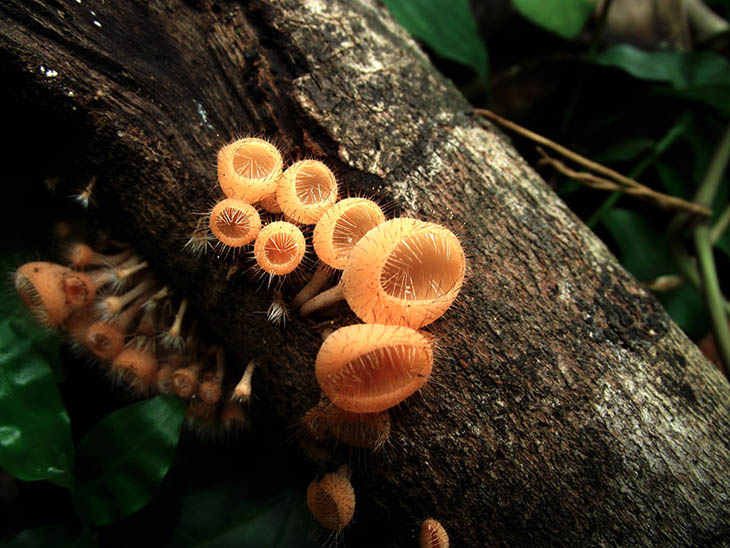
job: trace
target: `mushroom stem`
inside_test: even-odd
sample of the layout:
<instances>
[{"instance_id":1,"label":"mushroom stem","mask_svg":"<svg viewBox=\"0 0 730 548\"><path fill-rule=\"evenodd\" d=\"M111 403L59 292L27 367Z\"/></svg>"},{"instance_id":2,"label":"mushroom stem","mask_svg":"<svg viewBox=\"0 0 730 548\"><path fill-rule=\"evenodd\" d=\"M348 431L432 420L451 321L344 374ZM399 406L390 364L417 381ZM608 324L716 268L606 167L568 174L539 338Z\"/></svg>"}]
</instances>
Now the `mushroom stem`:
<instances>
[{"instance_id":1,"label":"mushroom stem","mask_svg":"<svg viewBox=\"0 0 730 548\"><path fill-rule=\"evenodd\" d=\"M340 284L320 293L307 301L302 305L299 311L301 317L306 317L317 311L325 309L337 303L345 298L344 291L342 285Z\"/></svg>"},{"instance_id":2,"label":"mushroom stem","mask_svg":"<svg viewBox=\"0 0 730 548\"><path fill-rule=\"evenodd\" d=\"M327 282L330 276L331 270L325 263L320 262L312 277L308 282L297 294L290 305L293 310L298 310L304 303L318 294Z\"/></svg>"},{"instance_id":3,"label":"mushroom stem","mask_svg":"<svg viewBox=\"0 0 730 548\"><path fill-rule=\"evenodd\" d=\"M138 285L126 293L120 296L110 296L104 299L101 303L102 310L106 315L114 316L121 312L122 309L128 304L149 290L154 283L154 279L148 278L139 283Z\"/></svg>"},{"instance_id":4,"label":"mushroom stem","mask_svg":"<svg viewBox=\"0 0 730 548\"><path fill-rule=\"evenodd\" d=\"M231 399L233 400L244 401L249 400L252 393L252 388L251 384L252 376L256 366L254 361L252 359L248 364L240 381L234 389Z\"/></svg>"},{"instance_id":5,"label":"mushroom stem","mask_svg":"<svg viewBox=\"0 0 730 548\"><path fill-rule=\"evenodd\" d=\"M179 337L181 333L182 322L188 306L188 299L184 298L181 302L176 315L174 319L173 324L168 331L168 335L172 337Z\"/></svg>"}]
</instances>

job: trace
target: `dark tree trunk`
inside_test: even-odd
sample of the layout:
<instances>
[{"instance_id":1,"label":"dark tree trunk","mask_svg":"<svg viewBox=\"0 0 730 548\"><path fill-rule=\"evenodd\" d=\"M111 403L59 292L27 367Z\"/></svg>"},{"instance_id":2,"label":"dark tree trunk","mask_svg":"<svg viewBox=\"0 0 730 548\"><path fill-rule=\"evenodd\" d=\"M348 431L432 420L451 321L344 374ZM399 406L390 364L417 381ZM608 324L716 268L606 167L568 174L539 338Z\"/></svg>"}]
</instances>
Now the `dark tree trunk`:
<instances>
[{"instance_id":1,"label":"dark tree trunk","mask_svg":"<svg viewBox=\"0 0 730 548\"><path fill-rule=\"evenodd\" d=\"M274 2L146 1L5 0L0 7L0 59L7 86L17 87L33 101L51 108L74 126L88 172L97 176L94 208L153 262L157 271L190 297L196 310L242 360L257 358L255 390L282 424L293 424L319 397L312 369L320 338L311 321L293 319L282 332L263 320L271 296L241 275L225 281L229 264L212 256L195 260L180 252L200 213L218 193L214 164L217 149L236 133L273 136L292 160L309 155L326 159L350 193L383 195L402 213L443 223L460 232L469 258L468 278L457 306L432 329L441 348L433 379L420 394L393 411L393 435L383 452L353 459L357 507L346 545L415 546L418 524L429 515L443 522L455 546L681 546L724 545L730 537L730 396L729 384L702 356L649 293L626 273L606 249L524 162L499 132L470 115L470 107L375 0L282 0Z\"/></svg>"}]
</instances>

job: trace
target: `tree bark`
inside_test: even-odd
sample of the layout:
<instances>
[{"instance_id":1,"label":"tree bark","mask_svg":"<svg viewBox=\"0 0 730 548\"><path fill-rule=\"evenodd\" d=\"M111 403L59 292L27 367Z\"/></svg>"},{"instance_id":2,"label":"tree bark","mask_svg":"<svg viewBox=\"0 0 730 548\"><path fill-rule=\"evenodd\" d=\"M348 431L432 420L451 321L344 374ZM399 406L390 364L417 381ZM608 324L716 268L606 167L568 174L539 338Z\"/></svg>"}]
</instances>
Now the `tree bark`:
<instances>
[{"instance_id":1,"label":"tree bark","mask_svg":"<svg viewBox=\"0 0 730 548\"><path fill-rule=\"evenodd\" d=\"M0 7L0 63L10 85L27 95L28 105L45 105L71 124L89 174L97 176L93 208L152 261L157 272L191 298L193 307L243 363L253 357L259 364L253 385L264 407L283 425L292 425L320 398L312 369L320 338L312 321L292 319L282 331L264 321L271 294L244 274L225 280L231 262L215 256L194 259L180 251L201 213L217 195L215 152L235 134L262 134L274 138L292 160L312 156L324 159L335 171L346 193L384 197L401 214L441 222L460 233L469 258L468 277L457 305L432 328L440 349L433 378L420 393L392 411L393 433L380 453L309 452L323 469L350 458L357 501L354 522L344 535L348 546L415 546L420 521L433 516L445 526L455 546L721 546L730 538L730 386L665 313L656 300L620 267L602 243L577 219L493 127L471 116L469 105L375 0L207 1L5 0ZM345 312L334 319L338 326L354 320Z\"/></svg>"}]
</instances>

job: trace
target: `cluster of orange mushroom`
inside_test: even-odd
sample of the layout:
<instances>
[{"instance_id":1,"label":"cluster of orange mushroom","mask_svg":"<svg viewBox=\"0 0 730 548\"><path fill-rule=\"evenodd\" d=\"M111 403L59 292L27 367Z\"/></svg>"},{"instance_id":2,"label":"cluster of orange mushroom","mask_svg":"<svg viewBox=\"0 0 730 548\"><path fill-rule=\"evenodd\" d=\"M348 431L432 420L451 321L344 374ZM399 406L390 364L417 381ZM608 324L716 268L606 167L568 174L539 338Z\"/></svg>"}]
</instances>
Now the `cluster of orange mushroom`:
<instances>
[{"instance_id":1,"label":"cluster of orange mushroom","mask_svg":"<svg viewBox=\"0 0 730 548\"><path fill-rule=\"evenodd\" d=\"M312 226L311 244L320 262L310 280L287 306L305 317L321 312L343 299L363 323L341 327L327 335L315 360L315 375L323 394L321 401L307 412L302 421L306 431L317 440L333 439L360 448L377 449L387 441L392 426L388 412L426 384L433 367L433 338L420 330L440 318L457 298L465 276L466 258L458 238L446 227L412 218L388 219L376 202L359 196L338 200L337 180L327 165L315 160L297 161L285 170L278 148L264 139L244 138L225 146L218 152L218 180L224 196L198 224L186 247L196 254L215 246L221 256L252 245L257 268L271 279L295 272L305 257L307 242L302 227ZM194 326L183 338L182 327L188 304L184 298L173 315L169 292L147 270L148 264L127 247L107 256L97 253L83 243L70 246L66 265L39 262L22 265L15 274L15 287L26 305L45 327L63 326L75 342L109 366L110 373L140 395L173 393L190 400L189 416L203 424L238 425L246 418L240 403L251 398L252 361L229 396L224 397L225 368L222 347L198 345ZM308 508L325 528L338 532L347 526L354 514L355 497L346 466L311 483L307 493ZM420 546L447 548L448 536L439 523L431 519L423 522ZM335 271L341 271L340 280L334 287L321 291Z\"/></svg>"},{"instance_id":2,"label":"cluster of orange mushroom","mask_svg":"<svg viewBox=\"0 0 730 548\"><path fill-rule=\"evenodd\" d=\"M316 439L331 437L357 447L378 448L386 441L391 429L387 410L403 401L425 384L433 367L433 339L419 330L441 317L458 296L465 274L466 258L458 238L444 226L411 218L387 219L378 204L366 198L348 198L338 201L336 178L324 164L313 160L299 161L284 171L281 156L274 146L259 138L240 139L220 150L218 157L218 180L226 197L212 208L208 227L220 246L236 247L254 241L254 256L259 267L273 276L292 272L305 256L305 238L298 225L314 225L312 245L321 265L290 305L304 317L321 311L344 299L363 324L345 326L327 335L315 360L315 375L325 397L303 417L304 429ZM326 529L341 531L354 515L354 493L346 466L312 483L306 497L313 514ZM432 520L424 524L426 546L448 546L445 530ZM262 227L256 205L271 213L281 213L284 218ZM340 283L325 291L319 292L335 270L342 270Z\"/></svg>"},{"instance_id":3,"label":"cluster of orange mushroom","mask_svg":"<svg viewBox=\"0 0 730 548\"><path fill-rule=\"evenodd\" d=\"M188 321L187 335L183 335L183 323L188 306L188 299L181 299L175 312L169 287L161 285L148 270L148 263L127 246L109 254L98 253L85 243L73 242L67 245L64 264L45 262L26 263L17 269L14 276L16 290L29 311L45 327L65 329L73 346L82 354L100 365L113 381L129 390L136 397L147 397L157 394L175 394L191 401L188 410L188 421L199 433L222 434L240 429L247 421L242 403L250 394L250 375L254 365L250 366L228 400L223 397L224 364L222 347L202 343L193 322Z\"/></svg>"}]
</instances>

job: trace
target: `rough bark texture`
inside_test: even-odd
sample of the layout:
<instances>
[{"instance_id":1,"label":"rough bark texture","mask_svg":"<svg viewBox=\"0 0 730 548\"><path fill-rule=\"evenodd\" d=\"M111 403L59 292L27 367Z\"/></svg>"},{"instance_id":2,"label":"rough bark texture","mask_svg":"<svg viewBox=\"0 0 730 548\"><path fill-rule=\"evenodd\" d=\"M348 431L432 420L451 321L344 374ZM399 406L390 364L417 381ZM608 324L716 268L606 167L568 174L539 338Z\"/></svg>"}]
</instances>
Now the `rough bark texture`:
<instances>
[{"instance_id":1,"label":"rough bark texture","mask_svg":"<svg viewBox=\"0 0 730 548\"><path fill-rule=\"evenodd\" d=\"M193 260L180 251L194 225L193 212L203 211L217 194L214 165L216 150L235 134L264 134L275 138L292 161L304 156L325 157L349 192L384 195L401 213L442 222L460 231L470 260L468 278L458 305L432 328L441 350L433 379L421 393L393 411L393 436L382 453L353 458L357 507L354 522L344 537L348 546L415 546L419 522L432 515L444 524L455 546L679 546L724 545L730 537L730 387L645 290L639 286L492 127L471 117L469 106L375 0L283 0L275 2L134 2L5 0L0 7L0 62L10 84L76 123L90 172L96 175L95 205L112 226L152 260L157 271L189 295L196 310L242 359L257 358L256 390L282 424L292 424L319 398L312 368L320 338L310 321L292 320L283 332L264 324L269 295L241 274L225 282L228 262L212 257Z\"/></svg>"}]
</instances>

